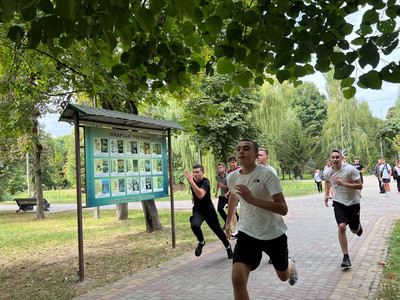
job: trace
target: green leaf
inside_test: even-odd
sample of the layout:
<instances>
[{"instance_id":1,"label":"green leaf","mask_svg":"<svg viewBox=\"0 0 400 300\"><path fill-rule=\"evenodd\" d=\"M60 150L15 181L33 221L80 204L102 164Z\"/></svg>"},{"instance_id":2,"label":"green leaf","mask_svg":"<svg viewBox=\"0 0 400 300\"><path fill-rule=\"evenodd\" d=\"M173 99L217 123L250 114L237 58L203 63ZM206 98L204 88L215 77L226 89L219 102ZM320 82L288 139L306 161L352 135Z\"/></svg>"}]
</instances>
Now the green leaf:
<instances>
[{"instance_id":1,"label":"green leaf","mask_svg":"<svg viewBox=\"0 0 400 300\"><path fill-rule=\"evenodd\" d=\"M359 78L359 82L364 86L368 88L375 89L381 89L382 85L382 79L380 76L379 72L375 71L376 70L372 70L367 73L360 76Z\"/></svg>"},{"instance_id":2,"label":"green leaf","mask_svg":"<svg viewBox=\"0 0 400 300\"><path fill-rule=\"evenodd\" d=\"M381 73L380 71L383 80L389 82L396 83L400 83L400 65L393 62L391 63L383 68L382 67Z\"/></svg>"},{"instance_id":3,"label":"green leaf","mask_svg":"<svg viewBox=\"0 0 400 300\"><path fill-rule=\"evenodd\" d=\"M140 7L136 15L136 19L140 27L146 32L150 32L155 24L155 20L154 15L151 11L143 7Z\"/></svg>"},{"instance_id":4,"label":"green leaf","mask_svg":"<svg viewBox=\"0 0 400 300\"><path fill-rule=\"evenodd\" d=\"M37 8L39 9L46 14L50 14L54 12L54 8L52 2L49 0L39 0L41 1L37 4Z\"/></svg>"},{"instance_id":5,"label":"green leaf","mask_svg":"<svg viewBox=\"0 0 400 300\"><path fill-rule=\"evenodd\" d=\"M238 62L243 61L246 57L246 49L243 47L237 46L234 50L235 55L233 56L235 56L235 60Z\"/></svg>"},{"instance_id":6,"label":"green leaf","mask_svg":"<svg viewBox=\"0 0 400 300\"><path fill-rule=\"evenodd\" d=\"M150 0L150 3L149 8L152 12L155 15L159 13L164 7L166 3L165 4L165 0Z\"/></svg>"},{"instance_id":7,"label":"green leaf","mask_svg":"<svg viewBox=\"0 0 400 300\"><path fill-rule=\"evenodd\" d=\"M54 16L49 16L47 17L41 18L40 23L41 26L43 31L47 37L52 38L57 38L61 35L62 31L62 23L58 17Z\"/></svg>"},{"instance_id":8,"label":"green leaf","mask_svg":"<svg viewBox=\"0 0 400 300\"><path fill-rule=\"evenodd\" d=\"M116 30L117 33L120 38L121 43L125 46L130 46L132 42L133 34L129 25L126 25Z\"/></svg>"},{"instance_id":9,"label":"green leaf","mask_svg":"<svg viewBox=\"0 0 400 300\"><path fill-rule=\"evenodd\" d=\"M24 21L29 21L33 20L36 16L36 7L32 6L34 7L31 7L24 9L21 10L21 13L23 17Z\"/></svg>"},{"instance_id":10,"label":"green leaf","mask_svg":"<svg viewBox=\"0 0 400 300\"><path fill-rule=\"evenodd\" d=\"M78 6L79 5L77 0L55 0L56 6L56 11L58 15L62 18L73 20L75 17L76 6Z\"/></svg>"},{"instance_id":11,"label":"green leaf","mask_svg":"<svg viewBox=\"0 0 400 300\"><path fill-rule=\"evenodd\" d=\"M351 77L347 77L349 78L346 78L342 80L341 81L341 88L344 88L352 86L355 81L355 79Z\"/></svg>"},{"instance_id":12,"label":"green leaf","mask_svg":"<svg viewBox=\"0 0 400 300\"><path fill-rule=\"evenodd\" d=\"M369 25L362 24L361 23L360 28L357 32L358 35L359 33L359 35L364 37L373 32L373 28Z\"/></svg>"},{"instance_id":13,"label":"green leaf","mask_svg":"<svg viewBox=\"0 0 400 300\"><path fill-rule=\"evenodd\" d=\"M250 11L245 12L243 20L243 24L246 26L251 26L257 24L259 24L258 23L260 19L259 15L254 11L252 10L248 10Z\"/></svg>"},{"instance_id":14,"label":"green leaf","mask_svg":"<svg viewBox=\"0 0 400 300\"><path fill-rule=\"evenodd\" d=\"M220 58L224 55L224 51L222 47L219 45L215 45L214 48L214 54L216 58Z\"/></svg>"},{"instance_id":15,"label":"green leaf","mask_svg":"<svg viewBox=\"0 0 400 300\"><path fill-rule=\"evenodd\" d=\"M223 91L227 93L229 93L232 89L233 86L231 82L226 82L223 87Z\"/></svg>"},{"instance_id":16,"label":"green leaf","mask_svg":"<svg viewBox=\"0 0 400 300\"><path fill-rule=\"evenodd\" d=\"M220 74L232 74L235 70L235 68L231 61L227 59L224 58L220 60L217 65L217 69Z\"/></svg>"},{"instance_id":17,"label":"green leaf","mask_svg":"<svg viewBox=\"0 0 400 300\"><path fill-rule=\"evenodd\" d=\"M240 85L240 86L244 88L248 88L250 86L250 82L253 77L253 76L252 72L248 71L245 71L239 74L234 77L234 82L235 82Z\"/></svg>"},{"instance_id":18,"label":"green leaf","mask_svg":"<svg viewBox=\"0 0 400 300\"><path fill-rule=\"evenodd\" d=\"M357 51L353 51L351 52L347 52L345 56L346 56L346 61L349 65L350 64L355 61L358 57L358 53Z\"/></svg>"},{"instance_id":19,"label":"green leaf","mask_svg":"<svg viewBox=\"0 0 400 300\"><path fill-rule=\"evenodd\" d=\"M341 52L333 52L331 55L331 62L335 65L337 65L345 62L345 54Z\"/></svg>"},{"instance_id":20,"label":"green leaf","mask_svg":"<svg viewBox=\"0 0 400 300\"><path fill-rule=\"evenodd\" d=\"M238 86L234 86L233 91L232 89L231 97L233 97L237 96L240 92L240 87Z\"/></svg>"},{"instance_id":21,"label":"green leaf","mask_svg":"<svg viewBox=\"0 0 400 300\"><path fill-rule=\"evenodd\" d=\"M200 66L198 62L196 61L191 61L188 68L188 72L192 74L197 74L200 70Z\"/></svg>"},{"instance_id":22,"label":"green leaf","mask_svg":"<svg viewBox=\"0 0 400 300\"><path fill-rule=\"evenodd\" d=\"M27 47L30 49L35 49L40 43L42 36L42 29L39 23L37 22L33 22L32 21L30 30L28 32L28 40Z\"/></svg>"},{"instance_id":23,"label":"green leaf","mask_svg":"<svg viewBox=\"0 0 400 300\"><path fill-rule=\"evenodd\" d=\"M15 6L16 2L15 0L0 0L0 7L1 11L3 11L7 18L11 18L14 14L15 10Z\"/></svg>"},{"instance_id":24,"label":"green leaf","mask_svg":"<svg viewBox=\"0 0 400 300\"><path fill-rule=\"evenodd\" d=\"M184 36L188 36L193 33L195 32L195 27L192 22L188 21L185 21L182 27L182 33Z\"/></svg>"},{"instance_id":25,"label":"green leaf","mask_svg":"<svg viewBox=\"0 0 400 300\"><path fill-rule=\"evenodd\" d=\"M351 87L343 89L343 94L346 99L350 99L354 97L356 93L356 88L352 86Z\"/></svg>"},{"instance_id":26,"label":"green leaf","mask_svg":"<svg viewBox=\"0 0 400 300\"><path fill-rule=\"evenodd\" d=\"M379 14L374 9L370 9L365 12L362 18L362 23L368 25L374 24L378 22L379 20Z\"/></svg>"},{"instance_id":27,"label":"green leaf","mask_svg":"<svg viewBox=\"0 0 400 300\"><path fill-rule=\"evenodd\" d=\"M222 27L222 20L219 16L215 15L212 16L206 19L205 24L205 25L207 29L210 33L215 34L220 32Z\"/></svg>"},{"instance_id":28,"label":"green leaf","mask_svg":"<svg viewBox=\"0 0 400 300\"><path fill-rule=\"evenodd\" d=\"M359 53L360 58L359 59L359 63L362 68L363 68L368 64L372 66L374 69L378 65L380 57L378 50L378 48L372 43L367 43L360 48Z\"/></svg>"},{"instance_id":29,"label":"green leaf","mask_svg":"<svg viewBox=\"0 0 400 300\"><path fill-rule=\"evenodd\" d=\"M189 0L173 0L174 3L180 12L190 17L194 16L193 15L194 10L193 9L193 3Z\"/></svg>"},{"instance_id":30,"label":"green leaf","mask_svg":"<svg viewBox=\"0 0 400 300\"><path fill-rule=\"evenodd\" d=\"M379 21L377 25L377 28L380 32L385 33L392 33L395 29L396 25L396 21L392 19L390 19L383 21Z\"/></svg>"},{"instance_id":31,"label":"green leaf","mask_svg":"<svg viewBox=\"0 0 400 300\"><path fill-rule=\"evenodd\" d=\"M359 37L353 40L352 41L351 43L354 45L363 45L367 42L366 41L364 37Z\"/></svg>"},{"instance_id":32,"label":"green leaf","mask_svg":"<svg viewBox=\"0 0 400 300\"><path fill-rule=\"evenodd\" d=\"M284 81L289 79L291 75L290 71L286 70L279 70L276 75L277 80L278 78L279 83L281 83L281 85Z\"/></svg>"},{"instance_id":33,"label":"green leaf","mask_svg":"<svg viewBox=\"0 0 400 300\"><path fill-rule=\"evenodd\" d=\"M348 23L345 23L340 26L339 30L343 37L344 36L351 34L353 31L353 27L354 27L353 25Z\"/></svg>"},{"instance_id":34,"label":"green leaf","mask_svg":"<svg viewBox=\"0 0 400 300\"><path fill-rule=\"evenodd\" d=\"M330 60L328 58L324 58L320 59L320 57L317 61L315 65L315 69L323 73L329 72L331 68L330 64Z\"/></svg>"},{"instance_id":35,"label":"green leaf","mask_svg":"<svg viewBox=\"0 0 400 300\"><path fill-rule=\"evenodd\" d=\"M112 67L111 72L114 76L119 77L123 75L126 71L125 65L121 64L117 64Z\"/></svg>"},{"instance_id":36,"label":"green leaf","mask_svg":"<svg viewBox=\"0 0 400 300\"><path fill-rule=\"evenodd\" d=\"M9 30L7 35L7 39L8 38L14 42L15 42L17 48L20 48L21 44L22 37L24 36L24 29L19 26L12 26Z\"/></svg>"},{"instance_id":37,"label":"green leaf","mask_svg":"<svg viewBox=\"0 0 400 300\"><path fill-rule=\"evenodd\" d=\"M259 75L261 76L257 76L254 81L255 83L256 84L260 86L262 86L264 83L264 75Z\"/></svg>"},{"instance_id":38,"label":"green leaf","mask_svg":"<svg viewBox=\"0 0 400 300\"><path fill-rule=\"evenodd\" d=\"M351 76L352 72L354 71L355 67L352 65L343 64L342 66L335 66L334 75L334 79L341 80L341 79L345 79Z\"/></svg>"},{"instance_id":39,"label":"green leaf","mask_svg":"<svg viewBox=\"0 0 400 300\"><path fill-rule=\"evenodd\" d=\"M301 66L297 65L294 70L292 76L295 77L302 77L307 75L307 69L303 66Z\"/></svg>"}]
</instances>

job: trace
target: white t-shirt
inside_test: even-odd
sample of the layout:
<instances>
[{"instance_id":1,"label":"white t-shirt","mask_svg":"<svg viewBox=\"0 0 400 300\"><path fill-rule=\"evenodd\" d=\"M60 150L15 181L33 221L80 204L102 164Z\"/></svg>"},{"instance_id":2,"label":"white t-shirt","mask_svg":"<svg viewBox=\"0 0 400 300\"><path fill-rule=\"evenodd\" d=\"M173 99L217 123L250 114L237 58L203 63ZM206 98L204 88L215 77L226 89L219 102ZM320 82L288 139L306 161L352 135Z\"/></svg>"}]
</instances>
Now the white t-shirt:
<instances>
[{"instance_id":1,"label":"white t-shirt","mask_svg":"<svg viewBox=\"0 0 400 300\"><path fill-rule=\"evenodd\" d=\"M330 167L324 170L323 174L326 180L330 180L330 183L334 191L334 198L333 200L342 204L348 206L360 203L361 196L357 189L354 189L338 185L333 181L329 179L332 177L336 177L340 178L343 182L352 182L356 180L360 179L360 174L358 170L351 165L344 163L339 170L335 170Z\"/></svg>"},{"instance_id":2,"label":"white t-shirt","mask_svg":"<svg viewBox=\"0 0 400 300\"><path fill-rule=\"evenodd\" d=\"M382 179L390 179L390 176L389 171L391 170L391 166L388 164L384 164L380 165L380 171L383 171L382 175Z\"/></svg>"},{"instance_id":3,"label":"white t-shirt","mask_svg":"<svg viewBox=\"0 0 400 300\"><path fill-rule=\"evenodd\" d=\"M255 198L262 199L266 201L273 201L271 196L282 192L280 181L271 169L257 164L255 169L251 173L244 175L241 174L239 170L233 172L228 175L227 183L230 191L240 199L240 217L237 225L237 229L257 239L264 240L270 240L278 237L285 233L287 228L281 215L273 213L250 204L241 198L236 192L235 186L239 184L243 184L247 186Z\"/></svg>"}]
</instances>

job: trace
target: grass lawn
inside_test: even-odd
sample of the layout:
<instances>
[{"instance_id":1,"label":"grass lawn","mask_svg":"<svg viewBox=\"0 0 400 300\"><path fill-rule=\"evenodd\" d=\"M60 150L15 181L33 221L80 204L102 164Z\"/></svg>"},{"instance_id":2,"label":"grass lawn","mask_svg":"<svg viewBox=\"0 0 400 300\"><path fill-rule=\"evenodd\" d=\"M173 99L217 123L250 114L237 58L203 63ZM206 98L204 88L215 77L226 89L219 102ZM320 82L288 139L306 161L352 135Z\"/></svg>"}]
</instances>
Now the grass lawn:
<instances>
[{"instance_id":1,"label":"grass lawn","mask_svg":"<svg viewBox=\"0 0 400 300\"><path fill-rule=\"evenodd\" d=\"M398 220L388 240L388 254L386 262L382 262L385 266L382 277L381 281L380 286L376 295L375 294L375 299L400 299L400 220Z\"/></svg>"},{"instance_id":2,"label":"grass lawn","mask_svg":"<svg viewBox=\"0 0 400 300\"><path fill-rule=\"evenodd\" d=\"M190 211L180 211L175 213L177 244L176 250L171 248L170 211L159 211L159 218L165 229L152 233L145 233L146 227L142 210L129 210L129 220L121 221L115 221L115 210L102 210L101 219L93 219L93 211L84 211L83 215L84 235L85 281L78 283L78 255L76 215L75 211L46 214L45 220L37 221L35 213L20 213L0 211L1 222L0 227L0 299L70 299L96 288L118 280L176 257L194 249L198 243L191 231L189 221ZM218 239L208 227L203 226L205 237L210 243Z\"/></svg>"},{"instance_id":3,"label":"grass lawn","mask_svg":"<svg viewBox=\"0 0 400 300\"><path fill-rule=\"evenodd\" d=\"M294 197L313 194L317 193L317 189L316 185L313 180L304 180L298 181L294 180L281 181L282 187L286 198L290 197ZM44 190L44 198L52 204L76 204L76 190L74 189L59 190L61 191L53 190ZM187 192L189 191L181 187L174 189L174 197L175 201L186 200L191 200L191 195ZM0 202L0 204L16 204L13 200L15 198L24 198L28 197L28 192L20 192L16 194L8 197L10 201ZM169 197L166 197L157 199L157 201L170 201ZM83 195L82 203L85 203L85 195ZM212 196L216 193L212 191Z\"/></svg>"}]
</instances>

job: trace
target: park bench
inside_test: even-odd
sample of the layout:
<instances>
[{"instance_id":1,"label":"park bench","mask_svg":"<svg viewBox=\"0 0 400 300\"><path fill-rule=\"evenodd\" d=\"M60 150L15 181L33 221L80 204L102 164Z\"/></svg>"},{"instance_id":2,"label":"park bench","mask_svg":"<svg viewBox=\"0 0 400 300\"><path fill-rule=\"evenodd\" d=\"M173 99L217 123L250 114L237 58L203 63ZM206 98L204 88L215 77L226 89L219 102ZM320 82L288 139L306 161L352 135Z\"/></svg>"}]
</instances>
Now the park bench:
<instances>
[{"instance_id":1,"label":"park bench","mask_svg":"<svg viewBox=\"0 0 400 300\"><path fill-rule=\"evenodd\" d=\"M15 200L19 208L17 211L18 212L22 210L23 211L33 210L33 206L37 205L37 199L36 197L32 197L30 198L16 198L15 197L14 202ZM50 205L44 198L44 210L47 211L50 206Z\"/></svg>"}]
</instances>

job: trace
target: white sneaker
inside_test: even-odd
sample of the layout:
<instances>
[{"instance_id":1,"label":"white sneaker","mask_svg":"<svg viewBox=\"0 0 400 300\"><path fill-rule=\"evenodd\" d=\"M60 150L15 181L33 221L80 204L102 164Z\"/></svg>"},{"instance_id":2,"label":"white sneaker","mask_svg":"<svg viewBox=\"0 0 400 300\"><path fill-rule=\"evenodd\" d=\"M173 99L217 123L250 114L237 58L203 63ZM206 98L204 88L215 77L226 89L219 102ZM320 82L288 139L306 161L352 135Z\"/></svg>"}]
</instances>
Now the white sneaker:
<instances>
[{"instance_id":1,"label":"white sneaker","mask_svg":"<svg viewBox=\"0 0 400 300\"><path fill-rule=\"evenodd\" d=\"M293 272L289 279L289 284L292 286L296 284L298 279L298 274L295 262L293 258L289 258L289 263L292 264L293 268Z\"/></svg>"},{"instance_id":2,"label":"white sneaker","mask_svg":"<svg viewBox=\"0 0 400 300\"><path fill-rule=\"evenodd\" d=\"M231 238L237 238L238 231L235 231L235 232L231 234Z\"/></svg>"}]
</instances>

